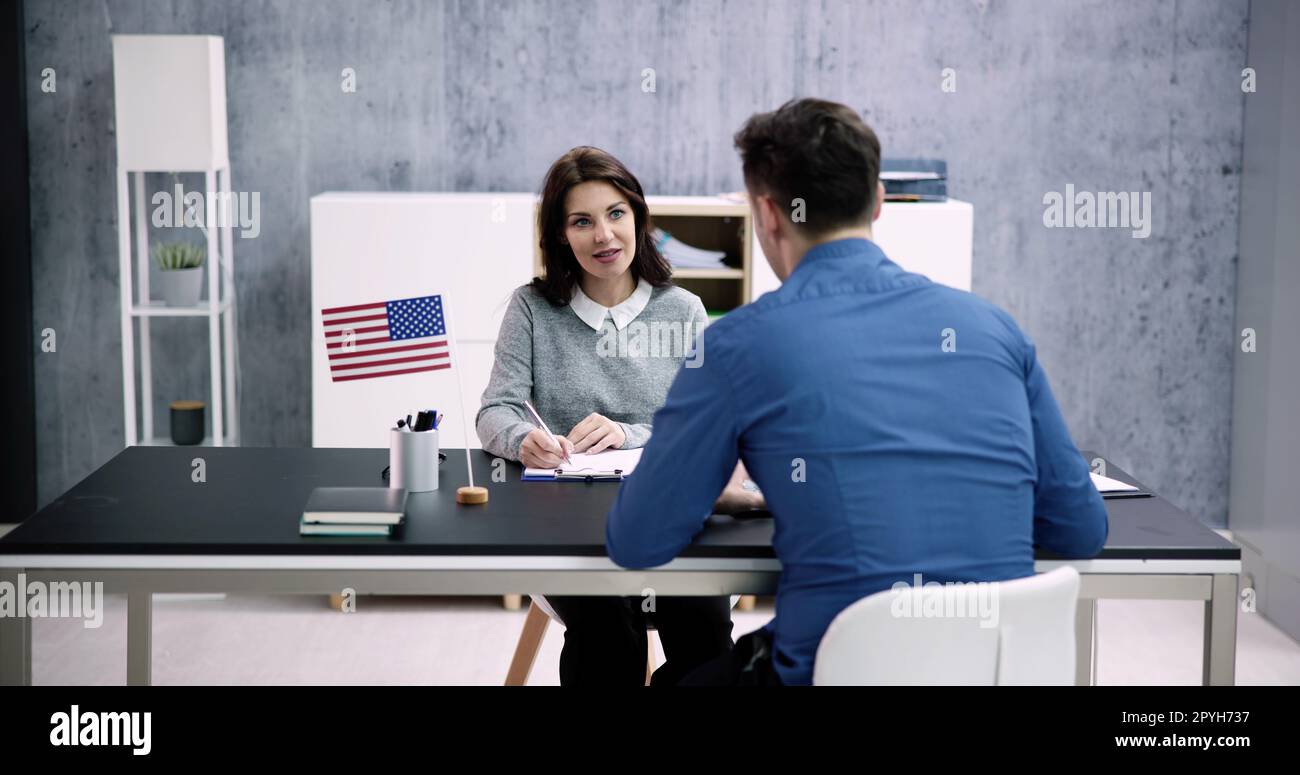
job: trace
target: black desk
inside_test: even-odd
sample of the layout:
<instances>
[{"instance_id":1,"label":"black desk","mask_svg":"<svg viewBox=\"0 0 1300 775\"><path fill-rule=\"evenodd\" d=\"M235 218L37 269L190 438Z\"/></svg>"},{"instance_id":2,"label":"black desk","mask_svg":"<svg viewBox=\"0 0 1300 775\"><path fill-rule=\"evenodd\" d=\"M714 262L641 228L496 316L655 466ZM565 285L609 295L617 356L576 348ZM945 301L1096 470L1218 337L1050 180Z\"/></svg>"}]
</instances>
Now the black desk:
<instances>
[{"instance_id":1,"label":"black desk","mask_svg":"<svg viewBox=\"0 0 1300 775\"><path fill-rule=\"evenodd\" d=\"M298 520L309 493L316 486L376 486L388 458L385 449L210 448L130 447L0 540L0 581L97 581L109 592L128 596L128 680L149 683L151 594L168 592L333 593L349 588L360 594L640 594L648 587L663 595L769 594L775 591L781 567L771 548L772 521L715 517L683 556L657 569L630 571L616 567L604 554L604 519L618 488L611 484L521 482L518 464L493 465L493 457L474 450L475 482L490 487L491 502L476 507L456 504L455 489L466 482L463 450L447 450L438 491L410 495L406 527L394 538L299 537ZM1205 683L1233 683L1239 549L1159 497L1107 500L1111 536L1098 559L1068 562L1040 553L1035 566L1040 572L1068 563L1083 575L1078 621L1079 682L1091 681L1096 598L1196 599L1206 601ZM0 618L0 683L30 683L30 619ZM203 458L206 482L194 482L192 459ZM1126 473L1108 465L1108 476L1134 482Z\"/></svg>"}]
</instances>

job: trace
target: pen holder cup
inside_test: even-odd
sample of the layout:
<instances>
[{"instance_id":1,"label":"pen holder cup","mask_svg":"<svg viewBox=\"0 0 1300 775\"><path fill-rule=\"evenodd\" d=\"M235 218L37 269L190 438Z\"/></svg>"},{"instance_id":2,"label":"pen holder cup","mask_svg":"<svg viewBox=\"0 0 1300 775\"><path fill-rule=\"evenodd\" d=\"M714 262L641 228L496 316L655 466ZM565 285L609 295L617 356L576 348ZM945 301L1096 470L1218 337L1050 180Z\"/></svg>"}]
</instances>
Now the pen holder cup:
<instances>
[{"instance_id":1,"label":"pen holder cup","mask_svg":"<svg viewBox=\"0 0 1300 775\"><path fill-rule=\"evenodd\" d=\"M439 447L438 432L434 430L415 432L392 429L390 433L390 487L404 489L410 492L425 492L439 489Z\"/></svg>"}]
</instances>

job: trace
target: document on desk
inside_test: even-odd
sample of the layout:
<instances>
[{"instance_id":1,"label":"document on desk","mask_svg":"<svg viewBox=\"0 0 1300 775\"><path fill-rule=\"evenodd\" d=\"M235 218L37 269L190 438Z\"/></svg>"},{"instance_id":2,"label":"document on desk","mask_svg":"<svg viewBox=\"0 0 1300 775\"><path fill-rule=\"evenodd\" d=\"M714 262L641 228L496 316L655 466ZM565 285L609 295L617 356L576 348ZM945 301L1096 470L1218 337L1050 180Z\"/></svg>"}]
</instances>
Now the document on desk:
<instances>
[{"instance_id":1,"label":"document on desk","mask_svg":"<svg viewBox=\"0 0 1300 775\"><path fill-rule=\"evenodd\" d=\"M576 453L570 455L570 461L555 469L525 468L522 479L526 481L583 480L589 479L620 480L630 474L635 468L641 456L642 448L621 450L606 450L596 454Z\"/></svg>"},{"instance_id":2,"label":"document on desk","mask_svg":"<svg viewBox=\"0 0 1300 775\"><path fill-rule=\"evenodd\" d=\"M1135 486L1127 484L1118 480L1103 476L1090 472L1092 482L1099 492L1103 494L1114 493L1135 493L1139 492L1139 488Z\"/></svg>"}]
</instances>

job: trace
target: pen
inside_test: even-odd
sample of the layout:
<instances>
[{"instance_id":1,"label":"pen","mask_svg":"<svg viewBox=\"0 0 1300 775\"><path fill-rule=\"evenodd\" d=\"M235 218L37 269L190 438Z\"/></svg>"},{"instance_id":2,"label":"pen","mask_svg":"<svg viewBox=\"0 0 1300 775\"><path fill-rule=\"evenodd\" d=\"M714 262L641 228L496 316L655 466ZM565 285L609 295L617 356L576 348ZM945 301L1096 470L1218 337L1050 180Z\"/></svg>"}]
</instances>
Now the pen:
<instances>
[{"instance_id":1,"label":"pen","mask_svg":"<svg viewBox=\"0 0 1300 775\"><path fill-rule=\"evenodd\" d=\"M525 399L524 405L536 422L561 451L563 455L563 447L546 425L530 402ZM566 454L563 459L565 462L569 462L569 458Z\"/></svg>"},{"instance_id":2,"label":"pen","mask_svg":"<svg viewBox=\"0 0 1300 775\"><path fill-rule=\"evenodd\" d=\"M444 415L439 413L436 418L433 426L435 430L438 428Z\"/></svg>"}]
</instances>

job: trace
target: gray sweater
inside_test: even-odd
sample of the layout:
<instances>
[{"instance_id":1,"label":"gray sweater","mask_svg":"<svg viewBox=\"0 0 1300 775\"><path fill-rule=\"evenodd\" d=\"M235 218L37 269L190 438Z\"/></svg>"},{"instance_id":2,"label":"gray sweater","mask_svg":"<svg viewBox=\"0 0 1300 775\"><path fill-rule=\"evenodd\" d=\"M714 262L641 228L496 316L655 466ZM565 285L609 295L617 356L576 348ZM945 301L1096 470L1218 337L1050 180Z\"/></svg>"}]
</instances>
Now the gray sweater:
<instances>
[{"instance_id":1,"label":"gray sweater","mask_svg":"<svg viewBox=\"0 0 1300 775\"><path fill-rule=\"evenodd\" d=\"M476 430L483 448L495 456L518 461L523 438L536 426L522 403L529 399L555 436L567 435L576 424L594 412L620 423L626 435L624 449L644 446L650 436L653 414L662 404L684 358L708 320L700 297L678 287L654 288L644 309L620 331L607 314L599 333L582 320L570 306L556 307L525 285L515 291L506 310L495 349L495 360L476 420Z\"/></svg>"}]
</instances>

